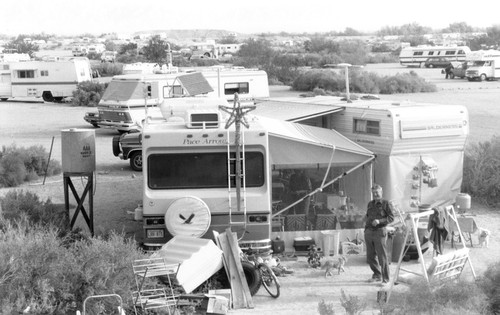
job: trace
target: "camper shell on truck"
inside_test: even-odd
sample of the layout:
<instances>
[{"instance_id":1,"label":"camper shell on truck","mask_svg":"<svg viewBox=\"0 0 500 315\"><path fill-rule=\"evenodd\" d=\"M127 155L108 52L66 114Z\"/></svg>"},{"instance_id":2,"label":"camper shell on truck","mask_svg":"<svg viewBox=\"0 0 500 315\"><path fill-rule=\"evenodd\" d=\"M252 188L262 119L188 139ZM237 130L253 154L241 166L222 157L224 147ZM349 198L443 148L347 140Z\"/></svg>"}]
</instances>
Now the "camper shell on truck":
<instances>
[{"instance_id":1,"label":"camper shell on truck","mask_svg":"<svg viewBox=\"0 0 500 315\"><path fill-rule=\"evenodd\" d=\"M72 96L79 83L92 80L90 61L86 58L70 58L65 60L47 61L28 61L12 62L8 64L10 73L2 74L2 81L0 84L1 98L31 97L40 98L48 102L61 102L64 98Z\"/></svg>"},{"instance_id":2,"label":"camper shell on truck","mask_svg":"<svg viewBox=\"0 0 500 315\"><path fill-rule=\"evenodd\" d=\"M469 65L466 74L468 81L477 80L481 81L488 80L500 79L500 51L494 50L481 50L472 52L468 57L468 63Z\"/></svg>"},{"instance_id":3,"label":"camper shell on truck","mask_svg":"<svg viewBox=\"0 0 500 315\"><path fill-rule=\"evenodd\" d=\"M468 112L466 106L405 102L394 102L387 100L354 100L350 104L337 97L318 96L306 99L287 98L288 103L281 101L281 111L274 110L276 99L268 99L269 105L262 101L254 114L264 115L328 129L334 129L344 136L376 154L373 176L375 182L384 187L384 197L397 203L404 209L416 211L418 204L430 204L437 205L452 204L460 190L462 179L463 162L466 140L469 133L469 123ZM357 190L356 183L367 175L358 169L345 183L345 193L349 194Z\"/></svg>"},{"instance_id":4,"label":"camper shell on truck","mask_svg":"<svg viewBox=\"0 0 500 315\"><path fill-rule=\"evenodd\" d=\"M186 95L185 91L176 80L179 76L195 73L201 73L211 86L213 91L206 93L211 96L220 96L229 99L233 98L234 93L238 93L242 98L269 97L269 91L267 74L263 71L254 69L234 68L203 68L198 71L173 73L119 75L113 77L98 105L98 113L92 112L87 112L83 120L100 127L114 129L121 133L140 130L141 124L145 117L145 106L147 106L150 116L161 117L158 105L167 98ZM146 86L150 88L149 92L145 91Z\"/></svg>"}]
</instances>

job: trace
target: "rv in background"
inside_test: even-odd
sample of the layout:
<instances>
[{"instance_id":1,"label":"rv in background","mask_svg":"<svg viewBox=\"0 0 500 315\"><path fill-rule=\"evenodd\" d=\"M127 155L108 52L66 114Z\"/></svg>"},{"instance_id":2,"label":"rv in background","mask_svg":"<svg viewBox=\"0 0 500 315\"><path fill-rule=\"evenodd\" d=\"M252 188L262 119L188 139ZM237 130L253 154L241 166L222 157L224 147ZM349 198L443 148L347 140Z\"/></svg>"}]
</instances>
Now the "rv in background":
<instances>
[{"instance_id":1,"label":"rv in background","mask_svg":"<svg viewBox=\"0 0 500 315\"><path fill-rule=\"evenodd\" d=\"M0 83L0 99L5 100L9 98L24 97L28 97L43 98L44 101L51 102L60 102L66 97L71 97L76 88L79 83L92 80L90 61L86 58L71 58L67 60L47 61L27 61L4 63L3 66L8 70L2 70L2 80Z\"/></svg>"},{"instance_id":2,"label":"rv in background","mask_svg":"<svg viewBox=\"0 0 500 315\"><path fill-rule=\"evenodd\" d=\"M151 116L161 116L157 106L165 99L174 96L181 96L186 94L183 88L175 80L180 76L194 72L176 72L161 74L135 74L114 76L110 82L98 105L98 112L87 112L83 119L95 126L114 129L122 133L140 130L143 121L146 116L145 104ZM239 94L241 98L269 97L269 91L267 74L262 70L234 68L223 69L217 68L206 68L200 71L213 89L208 95L224 97L228 100L232 100L235 92ZM148 86L150 90L146 94L145 87Z\"/></svg>"},{"instance_id":3,"label":"rv in background","mask_svg":"<svg viewBox=\"0 0 500 315\"><path fill-rule=\"evenodd\" d=\"M444 205L453 203L461 188L465 145L469 130L468 112L465 106L413 103L394 103L390 101L372 100L353 100L351 104L334 97L316 96L307 100L288 98L289 105L282 102L280 111L267 111L266 102L260 102L255 115L271 113L274 118L284 118L289 121L336 130L344 136L376 154L373 170L373 181L384 186L384 197L397 203L404 209L415 209L420 204ZM357 182L368 175L359 169L346 179L344 193L349 196L358 191Z\"/></svg>"},{"instance_id":4,"label":"rv in background","mask_svg":"<svg viewBox=\"0 0 500 315\"><path fill-rule=\"evenodd\" d=\"M469 54L468 59L468 68L466 72L467 79L470 81L475 80L483 81L486 80L491 80L500 78L500 51L494 50L481 50L479 51L475 51Z\"/></svg>"},{"instance_id":5,"label":"rv in background","mask_svg":"<svg viewBox=\"0 0 500 315\"><path fill-rule=\"evenodd\" d=\"M426 61L428 65L432 65L433 59L444 58L449 61L458 61L462 62L466 60L467 55L471 52L469 47L465 46L418 46L416 47L407 47L402 49L399 56L400 64L406 66L411 66L426 67Z\"/></svg>"}]
</instances>

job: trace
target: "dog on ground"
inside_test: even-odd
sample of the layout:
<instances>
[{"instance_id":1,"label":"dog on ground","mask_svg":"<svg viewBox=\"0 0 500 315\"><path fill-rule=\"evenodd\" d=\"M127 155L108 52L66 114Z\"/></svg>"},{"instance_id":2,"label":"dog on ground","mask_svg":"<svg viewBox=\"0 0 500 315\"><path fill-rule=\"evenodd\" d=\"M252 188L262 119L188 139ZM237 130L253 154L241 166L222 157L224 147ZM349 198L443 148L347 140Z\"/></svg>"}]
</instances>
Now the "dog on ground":
<instances>
[{"instance_id":1,"label":"dog on ground","mask_svg":"<svg viewBox=\"0 0 500 315\"><path fill-rule=\"evenodd\" d=\"M479 232L478 236L479 246L482 247L488 248L489 242L490 231L486 229L482 228L479 228Z\"/></svg>"},{"instance_id":2,"label":"dog on ground","mask_svg":"<svg viewBox=\"0 0 500 315\"><path fill-rule=\"evenodd\" d=\"M339 256L337 259L325 261L322 268L325 269L325 278L329 276L333 276L333 272L336 270L339 275L341 272L345 272L344 266L346 265L347 261L347 257L343 256Z\"/></svg>"}]
</instances>

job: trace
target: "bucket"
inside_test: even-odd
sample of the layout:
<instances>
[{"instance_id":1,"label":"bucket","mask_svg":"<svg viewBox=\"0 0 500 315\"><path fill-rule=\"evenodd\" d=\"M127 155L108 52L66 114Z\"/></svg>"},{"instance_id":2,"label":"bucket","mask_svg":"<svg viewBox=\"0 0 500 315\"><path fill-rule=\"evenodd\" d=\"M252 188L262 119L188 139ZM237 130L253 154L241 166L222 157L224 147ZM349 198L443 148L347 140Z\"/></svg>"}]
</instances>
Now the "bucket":
<instances>
[{"instance_id":1,"label":"bucket","mask_svg":"<svg viewBox=\"0 0 500 315\"><path fill-rule=\"evenodd\" d=\"M399 262L399 258L404 248L404 243L403 245L404 240L404 236L403 232L399 231L398 231L394 234L393 239L391 258L392 262Z\"/></svg>"},{"instance_id":2,"label":"bucket","mask_svg":"<svg viewBox=\"0 0 500 315\"><path fill-rule=\"evenodd\" d=\"M471 208L471 196L465 193L459 193L456 198L456 201L455 201L457 209L459 212L463 212Z\"/></svg>"},{"instance_id":3,"label":"bucket","mask_svg":"<svg viewBox=\"0 0 500 315\"><path fill-rule=\"evenodd\" d=\"M326 231L321 231L323 246L323 252L325 256L336 255L338 255L339 251L339 247L340 231L332 231L328 230Z\"/></svg>"},{"instance_id":4,"label":"bucket","mask_svg":"<svg viewBox=\"0 0 500 315\"><path fill-rule=\"evenodd\" d=\"M136 208L135 207L134 214L134 220L137 221L141 221L143 218L143 209L141 205L137 205L139 206Z\"/></svg>"}]
</instances>

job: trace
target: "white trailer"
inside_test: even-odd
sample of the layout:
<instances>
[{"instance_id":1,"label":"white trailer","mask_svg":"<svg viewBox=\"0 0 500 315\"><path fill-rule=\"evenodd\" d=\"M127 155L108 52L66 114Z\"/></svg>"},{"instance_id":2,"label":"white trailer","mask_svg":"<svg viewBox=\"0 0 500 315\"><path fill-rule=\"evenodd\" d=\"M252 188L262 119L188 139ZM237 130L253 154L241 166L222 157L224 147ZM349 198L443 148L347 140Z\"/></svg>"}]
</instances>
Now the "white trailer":
<instances>
[{"instance_id":1,"label":"white trailer","mask_svg":"<svg viewBox=\"0 0 500 315\"><path fill-rule=\"evenodd\" d=\"M435 58L443 57L450 61L457 61L462 62L466 61L466 57L470 52L470 48L467 46L434 46L422 45L424 46L410 47L406 47L401 50L399 58L401 65L408 66L413 66L424 67L426 61Z\"/></svg>"},{"instance_id":2,"label":"white trailer","mask_svg":"<svg viewBox=\"0 0 500 315\"><path fill-rule=\"evenodd\" d=\"M469 54L467 59L468 63L468 67L466 73L467 78L469 81L476 80L482 81L487 80L492 80L500 78L500 51L494 50L482 50L478 51L475 51Z\"/></svg>"},{"instance_id":3,"label":"white trailer","mask_svg":"<svg viewBox=\"0 0 500 315\"><path fill-rule=\"evenodd\" d=\"M71 97L76 88L79 83L92 80L91 69L88 58L71 58L67 60L49 61L30 61L12 62L8 64L9 70L4 75L2 72L2 81L0 87L1 94L0 98L4 99L20 97L28 97L43 98L44 101L51 102L60 102L66 97Z\"/></svg>"},{"instance_id":4,"label":"white trailer","mask_svg":"<svg viewBox=\"0 0 500 315\"><path fill-rule=\"evenodd\" d=\"M184 96L186 92L177 79L181 76L195 72L175 72L171 73L118 75L113 77L98 105L98 112L87 112L84 119L95 126L114 129L120 132L127 132L140 130L146 112L145 107L147 106L151 116L161 117L158 106L165 98ZM263 97L269 97L269 91L267 74L262 70L231 68L227 69L211 68L205 68L200 71L195 71L204 75L213 90L206 95L224 97L230 101L233 97L234 93L238 93L242 98Z\"/></svg>"},{"instance_id":5,"label":"white trailer","mask_svg":"<svg viewBox=\"0 0 500 315\"><path fill-rule=\"evenodd\" d=\"M344 136L376 154L373 173L373 181L384 186L384 196L406 208L415 207L419 204L433 204L440 205L453 203L461 188L465 145L469 130L468 112L465 106L413 103L394 103L390 101L372 100L357 100L347 103L336 97L318 97L299 99L287 98L288 104L282 101L280 111L268 109L280 105L272 102L277 99L272 99L268 105L263 101L256 113L329 129L334 129ZM363 179L367 174L360 172L347 178L345 184L345 192L348 196L358 192L356 176Z\"/></svg>"}]
</instances>

